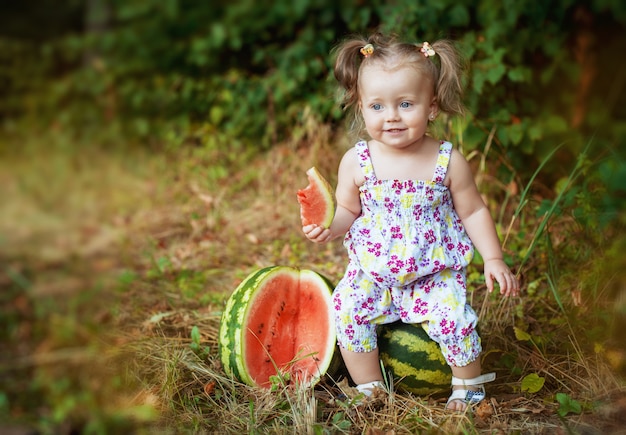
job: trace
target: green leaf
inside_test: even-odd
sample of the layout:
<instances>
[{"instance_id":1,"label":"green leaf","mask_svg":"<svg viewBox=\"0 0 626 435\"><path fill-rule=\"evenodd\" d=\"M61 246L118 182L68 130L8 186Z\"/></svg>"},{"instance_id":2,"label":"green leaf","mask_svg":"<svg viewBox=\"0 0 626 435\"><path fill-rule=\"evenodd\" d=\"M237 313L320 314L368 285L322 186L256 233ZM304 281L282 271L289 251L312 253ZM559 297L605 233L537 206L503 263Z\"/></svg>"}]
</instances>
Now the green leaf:
<instances>
[{"instance_id":1,"label":"green leaf","mask_svg":"<svg viewBox=\"0 0 626 435\"><path fill-rule=\"evenodd\" d=\"M172 266L171 261L166 257L159 257L156 261L156 265L159 271L159 272L164 273Z\"/></svg>"},{"instance_id":2,"label":"green leaf","mask_svg":"<svg viewBox=\"0 0 626 435\"><path fill-rule=\"evenodd\" d=\"M556 393L556 399L560 406L557 411L559 415L563 417L571 413L578 414L582 413L582 408L581 403L576 400L571 398L568 394L564 393Z\"/></svg>"},{"instance_id":3,"label":"green leaf","mask_svg":"<svg viewBox=\"0 0 626 435\"><path fill-rule=\"evenodd\" d=\"M545 382L545 378L540 376L535 373L531 373L523 378L521 385L521 390L530 393L536 393L542 389Z\"/></svg>"},{"instance_id":4,"label":"green leaf","mask_svg":"<svg viewBox=\"0 0 626 435\"><path fill-rule=\"evenodd\" d=\"M216 105L211 107L209 114L209 118L212 124L215 125L219 125L223 119L224 117L224 108L218 105Z\"/></svg>"},{"instance_id":5,"label":"green leaf","mask_svg":"<svg viewBox=\"0 0 626 435\"><path fill-rule=\"evenodd\" d=\"M486 80L492 84L495 84L499 82L504 75L506 71L506 68L504 64L500 63L501 64L496 65L489 69L486 73Z\"/></svg>"},{"instance_id":6,"label":"green leaf","mask_svg":"<svg viewBox=\"0 0 626 435\"><path fill-rule=\"evenodd\" d=\"M529 69L521 66L517 66L509 70L508 74L507 74L509 79L514 82L522 82L527 81L531 77L531 73Z\"/></svg>"},{"instance_id":7,"label":"green leaf","mask_svg":"<svg viewBox=\"0 0 626 435\"><path fill-rule=\"evenodd\" d=\"M541 127L533 124L527 130L529 138L533 141L536 141L542 138L543 132Z\"/></svg>"},{"instance_id":8,"label":"green leaf","mask_svg":"<svg viewBox=\"0 0 626 435\"><path fill-rule=\"evenodd\" d=\"M201 337L199 329L197 326L193 326L191 332L191 337L192 343L199 345L200 343Z\"/></svg>"},{"instance_id":9,"label":"green leaf","mask_svg":"<svg viewBox=\"0 0 626 435\"><path fill-rule=\"evenodd\" d=\"M521 329L517 327L514 327L514 332L517 340L522 341L529 341L532 339L531 335Z\"/></svg>"},{"instance_id":10,"label":"green leaf","mask_svg":"<svg viewBox=\"0 0 626 435\"><path fill-rule=\"evenodd\" d=\"M508 131L508 135L512 143L516 145L520 143L523 138L525 129L523 125L524 124L519 123L518 124L514 124L510 125L507 129Z\"/></svg>"},{"instance_id":11,"label":"green leaf","mask_svg":"<svg viewBox=\"0 0 626 435\"><path fill-rule=\"evenodd\" d=\"M485 75L483 74L478 74L478 73L474 75L472 84L474 90L478 95L482 94L482 90L485 82Z\"/></svg>"},{"instance_id":12,"label":"green leaf","mask_svg":"<svg viewBox=\"0 0 626 435\"><path fill-rule=\"evenodd\" d=\"M212 24L210 28L211 46L217 48L221 48L224 42L227 38L227 33L225 28L223 24L218 22Z\"/></svg>"},{"instance_id":13,"label":"green leaf","mask_svg":"<svg viewBox=\"0 0 626 435\"><path fill-rule=\"evenodd\" d=\"M122 284L129 285L134 282L137 278L138 276L134 271L130 270L123 270L118 277L118 281Z\"/></svg>"}]
</instances>

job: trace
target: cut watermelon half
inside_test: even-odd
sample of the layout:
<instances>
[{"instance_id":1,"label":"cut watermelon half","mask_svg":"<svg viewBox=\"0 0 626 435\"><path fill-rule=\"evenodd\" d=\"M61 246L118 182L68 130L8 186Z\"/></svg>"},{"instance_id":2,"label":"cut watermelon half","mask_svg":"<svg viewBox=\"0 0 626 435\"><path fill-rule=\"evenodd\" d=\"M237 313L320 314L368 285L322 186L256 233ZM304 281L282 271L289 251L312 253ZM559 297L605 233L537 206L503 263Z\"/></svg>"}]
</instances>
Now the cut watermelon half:
<instances>
[{"instance_id":1,"label":"cut watermelon half","mask_svg":"<svg viewBox=\"0 0 626 435\"><path fill-rule=\"evenodd\" d=\"M335 212L335 208L333 192L331 187L327 180L323 177L315 167L311 167L306 173L309 183L306 188L298 190L297 194L297 198L300 205L300 212L303 227L310 224L315 224L325 228L329 228L332 222Z\"/></svg>"},{"instance_id":2,"label":"cut watermelon half","mask_svg":"<svg viewBox=\"0 0 626 435\"><path fill-rule=\"evenodd\" d=\"M327 372L335 356L336 340L331 299L332 286L325 278L315 272L283 266L272 266L252 273L238 286L229 299L222 314L219 337L219 354L225 372L248 385L269 388L272 376L289 374L282 379L301 385L313 385Z\"/></svg>"}]
</instances>

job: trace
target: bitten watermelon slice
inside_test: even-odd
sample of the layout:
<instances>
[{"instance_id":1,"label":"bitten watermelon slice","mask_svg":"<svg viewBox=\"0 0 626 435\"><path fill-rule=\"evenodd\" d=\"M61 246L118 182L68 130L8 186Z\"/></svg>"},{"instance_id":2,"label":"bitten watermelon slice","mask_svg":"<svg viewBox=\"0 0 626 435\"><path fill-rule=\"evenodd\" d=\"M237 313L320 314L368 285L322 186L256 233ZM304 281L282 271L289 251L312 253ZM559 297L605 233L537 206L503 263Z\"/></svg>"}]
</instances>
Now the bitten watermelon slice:
<instances>
[{"instance_id":1,"label":"bitten watermelon slice","mask_svg":"<svg viewBox=\"0 0 626 435\"><path fill-rule=\"evenodd\" d=\"M309 183L306 188L298 190L297 194L297 198L300 205L301 218L303 226L311 224L315 224L325 228L330 227L335 213L335 209L333 192L331 186L315 167L311 167L306 173Z\"/></svg>"},{"instance_id":2,"label":"bitten watermelon slice","mask_svg":"<svg viewBox=\"0 0 626 435\"><path fill-rule=\"evenodd\" d=\"M439 345L428 336L420 324L408 324L400 322L395 322L390 324L382 325L378 328L378 344L380 358L386 370L393 375L397 389L420 395L429 394L450 390L452 373L442 354Z\"/></svg>"},{"instance_id":3,"label":"bitten watermelon slice","mask_svg":"<svg viewBox=\"0 0 626 435\"><path fill-rule=\"evenodd\" d=\"M251 386L271 387L270 376L288 372L290 381L303 385L313 385L327 372L335 354L336 340L331 299L332 286L324 277L313 271L283 266L272 266L251 273L237 288L229 298L222 315L219 336L219 351L221 362L226 373Z\"/></svg>"}]
</instances>

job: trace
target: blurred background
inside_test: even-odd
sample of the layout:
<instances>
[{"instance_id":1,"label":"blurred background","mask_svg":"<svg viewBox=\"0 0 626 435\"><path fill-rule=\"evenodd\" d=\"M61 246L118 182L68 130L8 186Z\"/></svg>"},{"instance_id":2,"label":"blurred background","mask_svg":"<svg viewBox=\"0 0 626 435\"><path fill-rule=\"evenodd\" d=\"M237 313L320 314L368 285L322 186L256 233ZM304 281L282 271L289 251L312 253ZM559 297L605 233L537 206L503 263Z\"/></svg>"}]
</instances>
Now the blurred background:
<instances>
[{"instance_id":1,"label":"blurred background","mask_svg":"<svg viewBox=\"0 0 626 435\"><path fill-rule=\"evenodd\" d=\"M0 419L39 431L106 430L128 420L152 420L164 396L145 387L145 374L128 376L128 367L109 373L96 363L106 353L123 360L118 350L176 314L180 335L189 338L190 314L211 306L218 311L223 298L252 267L288 261L319 265L332 279L341 276L342 247L310 249L298 237L297 210L281 208L302 180L303 170L316 163L332 181L346 139L346 116L338 106L330 52L343 37L380 30L417 42L449 38L456 41L467 63L465 118L440 118L433 134L452 140L472 162L506 245L507 262L519 271L529 295L531 321L518 309L517 319L531 337L543 337L546 361L562 346L553 317L576 321L580 347L624 376L626 344L620 331L626 326L625 230L626 172L626 2L619 0L558 0L547 2L502 0L378 1L296 0L257 1L133 0L34 0L20 2L0 1ZM270 216L266 228L250 216ZM141 378L139 406L137 388L124 392Z\"/></svg>"},{"instance_id":2,"label":"blurred background","mask_svg":"<svg viewBox=\"0 0 626 435\"><path fill-rule=\"evenodd\" d=\"M457 41L470 66L467 81L467 104L472 117L463 128L464 145L470 150L483 142L495 124L497 142L508 152L515 166L531 161L529 156L540 157L568 138L566 150L575 155L590 138L608 141L616 149L624 131L624 62L620 55L624 48L625 5L611 0L582 1L564 0L540 6L534 2L446 1L431 5L405 1L358 2L294 1L258 2L239 0L234 2L74 0L59 2L36 0L26 3L2 2L2 41L1 112L4 131L11 132L23 118L38 126L84 134L96 129L144 138L165 138L177 145L185 140L203 143L229 136L265 149L284 139L307 116L324 123L334 123L342 116L334 100L334 84L329 80L331 48L349 33L366 33L376 28L419 42L446 37Z\"/></svg>"}]
</instances>

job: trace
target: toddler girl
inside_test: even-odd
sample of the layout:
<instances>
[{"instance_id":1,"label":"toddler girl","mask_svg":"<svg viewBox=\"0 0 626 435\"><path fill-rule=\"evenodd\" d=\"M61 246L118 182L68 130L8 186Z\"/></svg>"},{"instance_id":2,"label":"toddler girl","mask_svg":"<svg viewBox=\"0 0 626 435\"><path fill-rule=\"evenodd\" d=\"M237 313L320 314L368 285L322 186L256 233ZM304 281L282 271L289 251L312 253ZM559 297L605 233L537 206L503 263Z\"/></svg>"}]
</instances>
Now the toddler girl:
<instances>
[{"instance_id":1,"label":"toddler girl","mask_svg":"<svg viewBox=\"0 0 626 435\"><path fill-rule=\"evenodd\" d=\"M483 383L494 379L496 374L481 375L480 359L481 345L476 329L477 316L466 300L466 267L472 259L474 244L482 256L487 289L492 292L496 280L503 295L519 295L518 282L505 263L493 221L476 187L471 170L463 155L448 142L436 140L425 133L440 111L455 115L463 112L459 62L452 43L443 40L433 43L410 44L376 33L367 39L353 38L343 42L336 51L335 76L345 93L344 107L355 109L370 139L360 141L343 156L339 167L336 193L337 207L333 222L328 229L309 224L302 229L308 239L320 243L345 235L344 243L349 255L348 269L333 294L338 340L346 366L358 389L368 395L382 383L376 337L376 325L400 320L407 323L420 323L431 338L437 342L452 370L452 393L446 406L459 411L485 398Z\"/></svg>"}]
</instances>

